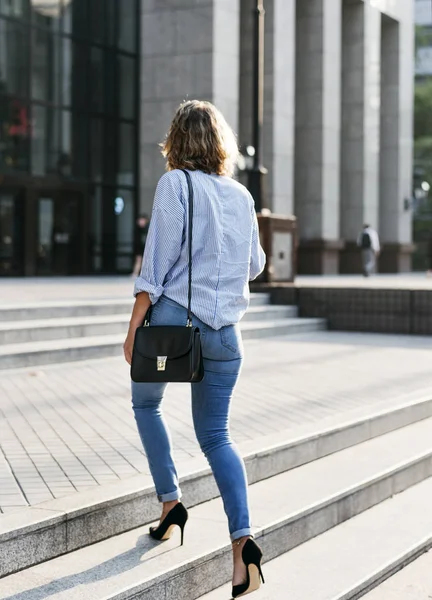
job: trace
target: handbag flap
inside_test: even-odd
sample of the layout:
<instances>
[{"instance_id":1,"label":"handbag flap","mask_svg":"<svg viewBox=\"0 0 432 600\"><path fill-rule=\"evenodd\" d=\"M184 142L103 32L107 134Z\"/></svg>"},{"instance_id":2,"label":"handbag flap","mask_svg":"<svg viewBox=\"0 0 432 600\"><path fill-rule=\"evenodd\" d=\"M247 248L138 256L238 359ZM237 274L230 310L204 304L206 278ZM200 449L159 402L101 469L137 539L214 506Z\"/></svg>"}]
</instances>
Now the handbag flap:
<instances>
[{"instance_id":1,"label":"handbag flap","mask_svg":"<svg viewBox=\"0 0 432 600\"><path fill-rule=\"evenodd\" d=\"M134 344L134 350L144 358L157 360L157 358L162 356L171 359L177 359L187 354L191 350L195 333L197 328L182 326L151 326L137 328Z\"/></svg>"}]
</instances>

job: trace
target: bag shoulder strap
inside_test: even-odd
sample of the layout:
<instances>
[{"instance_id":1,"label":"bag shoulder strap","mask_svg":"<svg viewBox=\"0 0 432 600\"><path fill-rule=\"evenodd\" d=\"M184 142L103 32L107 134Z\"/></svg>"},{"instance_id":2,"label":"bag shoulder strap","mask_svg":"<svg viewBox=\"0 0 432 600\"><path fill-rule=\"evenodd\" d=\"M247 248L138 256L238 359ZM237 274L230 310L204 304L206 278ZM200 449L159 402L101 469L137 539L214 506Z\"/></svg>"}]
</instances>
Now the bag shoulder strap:
<instances>
[{"instance_id":1,"label":"bag shoulder strap","mask_svg":"<svg viewBox=\"0 0 432 600\"><path fill-rule=\"evenodd\" d=\"M191 177L188 171L184 169L182 169L186 177L188 188L188 195L189 215L188 224L189 222L188 243L188 326L192 326L192 313L191 309L192 293L192 240L193 218L194 198L193 187Z\"/></svg>"}]
</instances>

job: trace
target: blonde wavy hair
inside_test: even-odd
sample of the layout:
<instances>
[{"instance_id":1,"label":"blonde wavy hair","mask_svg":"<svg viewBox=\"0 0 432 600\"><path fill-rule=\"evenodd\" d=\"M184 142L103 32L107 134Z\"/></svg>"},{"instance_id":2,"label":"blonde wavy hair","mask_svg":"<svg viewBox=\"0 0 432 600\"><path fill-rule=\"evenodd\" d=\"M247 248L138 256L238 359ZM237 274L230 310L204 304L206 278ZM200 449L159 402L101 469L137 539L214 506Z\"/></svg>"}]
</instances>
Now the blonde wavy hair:
<instances>
[{"instance_id":1,"label":"blonde wavy hair","mask_svg":"<svg viewBox=\"0 0 432 600\"><path fill-rule=\"evenodd\" d=\"M180 105L176 112L165 140L161 145L163 155L166 159L168 171L179 169L200 170L209 174L233 176L238 157L238 147L235 135L222 114L212 103L204 101L190 100Z\"/></svg>"}]
</instances>

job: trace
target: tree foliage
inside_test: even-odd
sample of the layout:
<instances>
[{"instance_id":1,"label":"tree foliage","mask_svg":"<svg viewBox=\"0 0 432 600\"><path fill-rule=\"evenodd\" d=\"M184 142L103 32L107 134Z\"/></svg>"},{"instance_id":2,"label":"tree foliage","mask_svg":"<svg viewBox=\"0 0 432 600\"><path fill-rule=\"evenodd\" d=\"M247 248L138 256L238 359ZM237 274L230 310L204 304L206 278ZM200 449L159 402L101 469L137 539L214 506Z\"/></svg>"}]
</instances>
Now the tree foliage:
<instances>
[{"instance_id":1,"label":"tree foliage","mask_svg":"<svg viewBox=\"0 0 432 600\"><path fill-rule=\"evenodd\" d=\"M425 137L432 137L432 81L416 84L415 93L414 124L414 138L417 139Z\"/></svg>"}]
</instances>

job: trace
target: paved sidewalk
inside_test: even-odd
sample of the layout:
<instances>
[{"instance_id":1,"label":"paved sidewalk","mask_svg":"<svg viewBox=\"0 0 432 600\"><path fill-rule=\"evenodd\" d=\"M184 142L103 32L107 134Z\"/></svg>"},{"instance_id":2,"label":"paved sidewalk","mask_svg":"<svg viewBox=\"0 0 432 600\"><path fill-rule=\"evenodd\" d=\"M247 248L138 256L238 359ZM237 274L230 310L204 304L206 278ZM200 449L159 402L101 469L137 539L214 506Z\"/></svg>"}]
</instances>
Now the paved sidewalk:
<instances>
[{"instance_id":1,"label":"paved sidewalk","mask_svg":"<svg viewBox=\"0 0 432 600\"><path fill-rule=\"evenodd\" d=\"M7 513L44 501L70 494L148 471L146 462L136 430L130 403L128 368L121 358L4 372L0 373L0 512ZM256 341L246 344L246 362L232 409L232 430L235 440L240 443L286 429L293 431L306 424L364 409L393 405L396 401L409 400L432 393L431 338L423 338L323 332L299 336ZM184 462L200 454L193 432L188 386L171 385L165 400L165 412L171 428L179 470Z\"/></svg>"}]
</instances>

